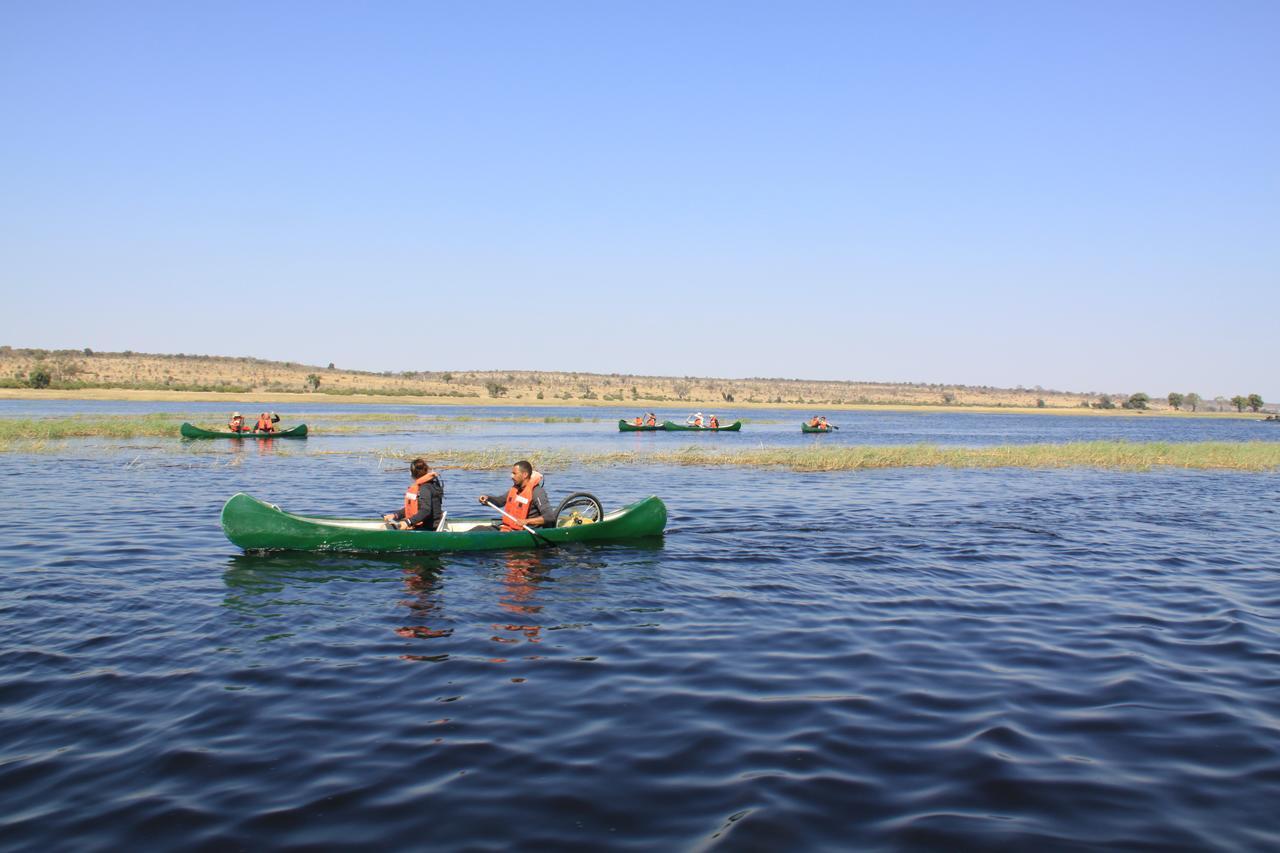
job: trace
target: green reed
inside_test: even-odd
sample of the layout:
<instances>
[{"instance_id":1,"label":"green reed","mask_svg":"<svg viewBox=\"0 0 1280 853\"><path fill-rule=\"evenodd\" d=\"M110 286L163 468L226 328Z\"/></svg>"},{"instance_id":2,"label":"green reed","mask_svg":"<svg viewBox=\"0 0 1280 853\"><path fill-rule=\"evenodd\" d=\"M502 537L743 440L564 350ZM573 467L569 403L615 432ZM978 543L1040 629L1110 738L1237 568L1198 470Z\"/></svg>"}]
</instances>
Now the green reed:
<instances>
[{"instance_id":1,"label":"green reed","mask_svg":"<svg viewBox=\"0 0 1280 853\"><path fill-rule=\"evenodd\" d=\"M803 472L848 471L894 468L946 467L951 468L1085 468L1138 471L1164 467L1207 470L1274 471L1280 468L1280 442L1144 442L1096 441L1058 444L1005 445L982 447L957 447L933 445L778 448L722 449L690 446L672 450L599 452L547 451L505 449L475 450L437 450L422 454L388 450L377 454L388 459L408 459L421 454L440 467L480 470L503 468L524 457L544 468L586 465L668 464L706 467L725 466L786 469Z\"/></svg>"}]
</instances>

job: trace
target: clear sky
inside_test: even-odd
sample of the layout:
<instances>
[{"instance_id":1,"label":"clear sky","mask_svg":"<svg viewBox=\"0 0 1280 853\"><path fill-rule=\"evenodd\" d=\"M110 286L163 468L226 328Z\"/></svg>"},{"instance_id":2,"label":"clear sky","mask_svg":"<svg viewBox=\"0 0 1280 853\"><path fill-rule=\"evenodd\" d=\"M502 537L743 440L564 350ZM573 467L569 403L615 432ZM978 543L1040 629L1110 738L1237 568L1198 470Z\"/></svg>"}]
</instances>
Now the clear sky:
<instances>
[{"instance_id":1,"label":"clear sky","mask_svg":"<svg viewBox=\"0 0 1280 853\"><path fill-rule=\"evenodd\" d=\"M0 344L242 355L373 370L503 368L1023 385L1072 390L1280 394L1280 1L858 2L84 2L11 0L0 5Z\"/></svg>"}]
</instances>

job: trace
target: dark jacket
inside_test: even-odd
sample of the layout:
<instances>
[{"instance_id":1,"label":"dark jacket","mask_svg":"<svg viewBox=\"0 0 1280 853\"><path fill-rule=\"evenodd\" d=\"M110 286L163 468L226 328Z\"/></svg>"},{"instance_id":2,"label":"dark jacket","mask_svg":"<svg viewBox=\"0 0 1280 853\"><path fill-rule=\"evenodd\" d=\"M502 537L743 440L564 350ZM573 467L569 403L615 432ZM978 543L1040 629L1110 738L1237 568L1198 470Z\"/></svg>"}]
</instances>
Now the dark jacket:
<instances>
[{"instance_id":1,"label":"dark jacket","mask_svg":"<svg viewBox=\"0 0 1280 853\"><path fill-rule=\"evenodd\" d=\"M443 496L444 492L442 480L438 475L419 487L419 496L418 511L412 518L408 519L410 527L433 531L439 523L442 516ZM398 520L405 518L403 506L391 514Z\"/></svg>"}]
</instances>

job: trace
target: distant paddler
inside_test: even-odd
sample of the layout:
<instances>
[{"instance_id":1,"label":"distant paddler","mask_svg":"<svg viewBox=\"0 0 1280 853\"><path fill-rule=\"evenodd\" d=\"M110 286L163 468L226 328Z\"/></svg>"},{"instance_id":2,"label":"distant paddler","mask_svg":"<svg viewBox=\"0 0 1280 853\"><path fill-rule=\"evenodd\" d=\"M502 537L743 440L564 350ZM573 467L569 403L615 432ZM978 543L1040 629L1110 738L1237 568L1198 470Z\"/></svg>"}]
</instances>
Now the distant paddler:
<instances>
[{"instance_id":1,"label":"distant paddler","mask_svg":"<svg viewBox=\"0 0 1280 853\"><path fill-rule=\"evenodd\" d=\"M657 426L656 415L651 412L641 416L636 416L633 420L633 425L637 427L647 426L648 427Z\"/></svg>"},{"instance_id":2,"label":"distant paddler","mask_svg":"<svg viewBox=\"0 0 1280 853\"><path fill-rule=\"evenodd\" d=\"M279 417L274 413L263 412L259 415L258 420L254 428L255 432L271 433L276 431L275 423L279 421Z\"/></svg>"},{"instance_id":3,"label":"distant paddler","mask_svg":"<svg viewBox=\"0 0 1280 853\"><path fill-rule=\"evenodd\" d=\"M443 485L441 480L424 459L416 458L410 465L411 482L404 495L404 503L401 509L383 516L389 527L401 530L419 530L434 531L443 518Z\"/></svg>"},{"instance_id":4,"label":"distant paddler","mask_svg":"<svg viewBox=\"0 0 1280 853\"><path fill-rule=\"evenodd\" d=\"M714 429L719 429L719 424L718 417L712 413L708 419L707 428Z\"/></svg>"},{"instance_id":5,"label":"distant paddler","mask_svg":"<svg viewBox=\"0 0 1280 853\"><path fill-rule=\"evenodd\" d=\"M686 425L688 425L701 428L704 423L703 413L697 412L686 418Z\"/></svg>"},{"instance_id":6,"label":"distant paddler","mask_svg":"<svg viewBox=\"0 0 1280 853\"><path fill-rule=\"evenodd\" d=\"M491 530L494 526L503 532L519 531L525 528L552 527L555 523L555 515L544 487L544 478L542 474L534 470L530 462L522 460L515 463L511 470L512 487L506 492L504 504L499 508L495 498L487 494L479 496L479 503L497 508L503 516L490 527L472 528L479 530Z\"/></svg>"},{"instance_id":7,"label":"distant paddler","mask_svg":"<svg viewBox=\"0 0 1280 853\"><path fill-rule=\"evenodd\" d=\"M228 424L229 431L237 433L242 432L247 432L248 430L245 424L243 415L237 411L232 414Z\"/></svg>"}]
</instances>

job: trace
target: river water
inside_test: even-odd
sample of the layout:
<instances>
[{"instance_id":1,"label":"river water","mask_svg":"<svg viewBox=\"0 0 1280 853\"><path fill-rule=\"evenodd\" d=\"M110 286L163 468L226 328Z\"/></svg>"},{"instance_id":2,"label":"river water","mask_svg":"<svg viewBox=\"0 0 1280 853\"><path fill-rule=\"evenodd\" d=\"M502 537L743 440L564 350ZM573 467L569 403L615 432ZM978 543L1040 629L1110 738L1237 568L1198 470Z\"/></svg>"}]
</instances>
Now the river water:
<instances>
[{"instance_id":1,"label":"river water","mask_svg":"<svg viewBox=\"0 0 1280 853\"><path fill-rule=\"evenodd\" d=\"M475 447L610 448L719 441L747 444L1060 441L1085 438L1273 440L1280 428L1243 421L995 415L849 414L836 435L800 436L797 413L757 413L739 436L618 435L614 410L546 410L584 422L369 422L373 434L322 435L300 442L139 440L67 442L39 453L0 453L0 849L262 848L501 849L1277 849L1280 830L1280 480L1274 474L916 469L813 474L646 464L546 471L553 499L586 488L612 508L657 492L672 516L662 540L542 551L377 558L351 555L243 555L221 535L217 513L227 496L242 490L304 513L369 514L395 507L407 475L377 451ZM470 513L474 495L503 486L503 471L444 471L447 509ZM175 411L175 404L19 404L0 405L0 415ZM428 414L513 417L528 411L448 408ZM312 406L315 415L402 409Z\"/></svg>"}]
</instances>

